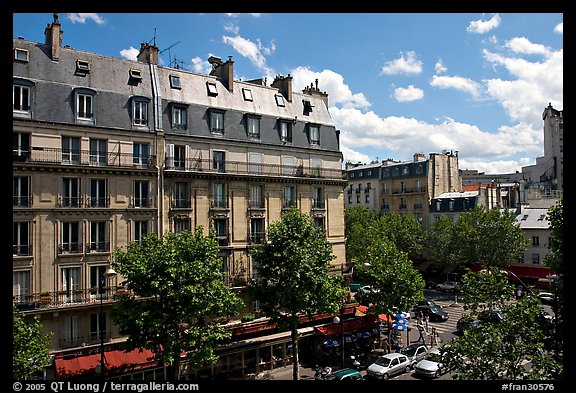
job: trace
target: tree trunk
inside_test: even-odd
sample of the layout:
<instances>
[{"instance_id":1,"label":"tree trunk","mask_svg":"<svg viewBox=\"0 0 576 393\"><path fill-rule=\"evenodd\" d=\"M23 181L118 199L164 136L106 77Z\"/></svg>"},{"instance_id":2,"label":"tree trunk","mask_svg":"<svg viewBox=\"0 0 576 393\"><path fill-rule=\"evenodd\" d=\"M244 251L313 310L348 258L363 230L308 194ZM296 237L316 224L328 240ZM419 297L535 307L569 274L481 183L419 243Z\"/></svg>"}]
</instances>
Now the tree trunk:
<instances>
[{"instance_id":1,"label":"tree trunk","mask_svg":"<svg viewBox=\"0 0 576 393\"><path fill-rule=\"evenodd\" d=\"M291 332L291 336L293 352L293 380L299 380L299 361L298 338L298 333L297 329L298 325L297 319L292 323Z\"/></svg>"}]
</instances>

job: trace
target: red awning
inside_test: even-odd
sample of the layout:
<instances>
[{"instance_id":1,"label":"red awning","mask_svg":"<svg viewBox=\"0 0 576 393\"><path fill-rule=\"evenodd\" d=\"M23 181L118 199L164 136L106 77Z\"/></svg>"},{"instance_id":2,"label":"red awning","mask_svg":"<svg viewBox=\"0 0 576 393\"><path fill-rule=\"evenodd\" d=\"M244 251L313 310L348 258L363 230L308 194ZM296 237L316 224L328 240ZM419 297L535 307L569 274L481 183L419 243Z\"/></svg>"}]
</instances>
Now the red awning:
<instances>
[{"instance_id":1,"label":"red awning","mask_svg":"<svg viewBox=\"0 0 576 393\"><path fill-rule=\"evenodd\" d=\"M356 310L357 310L364 314L368 314L371 312L369 308L367 306L359 305L360 306L356 306ZM385 314L379 314L378 317L380 321L386 322L390 321L390 318Z\"/></svg>"},{"instance_id":2,"label":"red awning","mask_svg":"<svg viewBox=\"0 0 576 393\"><path fill-rule=\"evenodd\" d=\"M506 268L513 273L513 274L509 275L514 279L513 275L514 274L521 279L534 279L545 278L549 275L553 273L548 266L543 266L518 265L510 265Z\"/></svg>"},{"instance_id":3,"label":"red awning","mask_svg":"<svg viewBox=\"0 0 576 393\"><path fill-rule=\"evenodd\" d=\"M371 317L364 317L362 318L345 321L341 324L339 323L335 323L323 326L316 327L317 330L327 337L340 335L342 333L342 329L344 329L344 332L350 332L360 330L370 330L377 325L376 321Z\"/></svg>"},{"instance_id":4,"label":"red awning","mask_svg":"<svg viewBox=\"0 0 576 393\"><path fill-rule=\"evenodd\" d=\"M154 353L145 349L141 351L135 350L129 352L125 352L121 350L105 351L106 368L109 373L119 369L126 370L137 370L153 366L158 363L154 360L147 359L153 359ZM100 362L101 354L92 354L68 359L58 358L55 359L55 375L56 379L65 379L83 376L94 375L96 367Z\"/></svg>"}]
</instances>

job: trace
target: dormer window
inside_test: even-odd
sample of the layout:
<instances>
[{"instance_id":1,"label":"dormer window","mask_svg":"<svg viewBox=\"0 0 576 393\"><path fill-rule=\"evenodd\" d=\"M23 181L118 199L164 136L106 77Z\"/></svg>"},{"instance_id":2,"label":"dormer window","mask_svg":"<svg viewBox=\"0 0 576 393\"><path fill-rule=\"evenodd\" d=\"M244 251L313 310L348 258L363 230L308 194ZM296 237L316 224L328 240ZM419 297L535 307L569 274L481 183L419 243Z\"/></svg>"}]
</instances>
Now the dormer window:
<instances>
[{"instance_id":1,"label":"dormer window","mask_svg":"<svg viewBox=\"0 0 576 393\"><path fill-rule=\"evenodd\" d=\"M242 91L244 100L247 101L253 101L253 98L252 93L250 89L247 89L243 88Z\"/></svg>"},{"instance_id":2,"label":"dormer window","mask_svg":"<svg viewBox=\"0 0 576 393\"><path fill-rule=\"evenodd\" d=\"M217 96L218 94L216 83L211 82L207 82L206 84L209 97L210 96Z\"/></svg>"},{"instance_id":3,"label":"dormer window","mask_svg":"<svg viewBox=\"0 0 576 393\"><path fill-rule=\"evenodd\" d=\"M304 114L307 115L310 113L308 112L312 112L313 108L313 106L309 100L303 100L302 103L303 101L304 110Z\"/></svg>"},{"instance_id":4,"label":"dormer window","mask_svg":"<svg viewBox=\"0 0 576 393\"><path fill-rule=\"evenodd\" d=\"M14 48L14 60L20 61L23 62L29 62L29 51L25 49L18 48Z\"/></svg>"},{"instance_id":5,"label":"dormer window","mask_svg":"<svg viewBox=\"0 0 576 393\"><path fill-rule=\"evenodd\" d=\"M181 84L180 77L175 75L170 75L170 84L171 88L176 89L181 89Z\"/></svg>"},{"instance_id":6,"label":"dormer window","mask_svg":"<svg viewBox=\"0 0 576 393\"><path fill-rule=\"evenodd\" d=\"M76 69L78 72L85 73L89 73L90 71L90 62L83 60L78 59L77 61L76 59Z\"/></svg>"},{"instance_id":7,"label":"dormer window","mask_svg":"<svg viewBox=\"0 0 576 393\"><path fill-rule=\"evenodd\" d=\"M142 75L140 70L136 69L130 69L129 72L129 78L133 80L139 82L142 80Z\"/></svg>"},{"instance_id":8,"label":"dormer window","mask_svg":"<svg viewBox=\"0 0 576 393\"><path fill-rule=\"evenodd\" d=\"M283 95L279 94L276 94L275 97L276 102L277 106L281 107L285 107L285 101Z\"/></svg>"},{"instance_id":9,"label":"dormer window","mask_svg":"<svg viewBox=\"0 0 576 393\"><path fill-rule=\"evenodd\" d=\"M309 141L310 145L319 145L320 143L320 127L317 125L310 125L308 126L309 136Z\"/></svg>"}]
</instances>

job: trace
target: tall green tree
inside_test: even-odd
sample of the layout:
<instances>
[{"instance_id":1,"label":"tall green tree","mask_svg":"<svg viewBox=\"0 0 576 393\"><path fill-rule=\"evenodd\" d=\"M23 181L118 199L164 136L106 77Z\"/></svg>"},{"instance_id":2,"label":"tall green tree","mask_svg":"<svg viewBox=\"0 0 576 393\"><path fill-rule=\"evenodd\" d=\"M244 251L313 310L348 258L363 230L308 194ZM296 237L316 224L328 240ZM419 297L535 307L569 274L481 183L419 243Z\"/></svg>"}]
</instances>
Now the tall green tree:
<instances>
[{"instance_id":1,"label":"tall green tree","mask_svg":"<svg viewBox=\"0 0 576 393\"><path fill-rule=\"evenodd\" d=\"M343 299L347 292L344 290L342 277L330 274L330 262L335 258L332 252L332 246L326 241L325 234L315 226L310 216L296 209L292 209L281 216L280 220L272 223L268 229L267 237L268 241L257 248L253 255L253 265L257 274L249 286L252 297L259 300L262 311L270 318L290 328L293 353L293 380L299 380L298 343L299 339L297 330L301 316L312 316L317 313L336 313L343 305Z\"/></svg>"},{"instance_id":2,"label":"tall green tree","mask_svg":"<svg viewBox=\"0 0 576 393\"><path fill-rule=\"evenodd\" d=\"M560 198L553 207L552 205L548 210L547 215L550 226L551 234L549 244L549 248L551 253L546 256L544 260L545 264L558 274L563 274L563 236L564 232L563 225L563 198Z\"/></svg>"},{"instance_id":3,"label":"tall green tree","mask_svg":"<svg viewBox=\"0 0 576 393\"><path fill-rule=\"evenodd\" d=\"M469 272L464 275L462 285L464 295L465 309L469 311L470 317L475 318L482 312L488 310L500 310L504 317L502 321L497 323L484 322L475 327L465 330L463 335L444 344L441 349L445 357L445 364L453 371L454 379L471 380L541 380L561 378L563 372L562 363L551 355L550 348L546 348L546 339L550 334L551 325L549 321L541 316L540 303L533 293L528 290L521 299L514 300L514 286L509 284L507 271L497 267L488 267L480 272Z\"/></svg>"},{"instance_id":4,"label":"tall green tree","mask_svg":"<svg viewBox=\"0 0 576 393\"><path fill-rule=\"evenodd\" d=\"M22 315L13 306L13 346L12 375L14 380L27 380L34 379L43 373L44 367L48 365L49 357L49 348L51 333L44 333L42 323L36 318L30 321L26 321Z\"/></svg>"},{"instance_id":5,"label":"tall green tree","mask_svg":"<svg viewBox=\"0 0 576 393\"><path fill-rule=\"evenodd\" d=\"M348 262L356 261L358 256L371 240L365 233L367 227L371 225L374 221L378 220L379 216L378 212L374 209L370 209L361 205L356 205L345 210L345 226L346 248L346 258Z\"/></svg>"},{"instance_id":6,"label":"tall green tree","mask_svg":"<svg viewBox=\"0 0 576 393\"><path fill-rule=\"evenodd\" d=\"M208 236L203 236L203 229L200 225L194 232L168 233L161 238L154 234L148 235L139 242L129 244L126 250L115 249L114 254L114 268L126 278L125 283L132 295L123 295L114 305L111 311L111 317L119 327L122 334L128 335L127 349L145 348L154 352L156 359L166 366L167 378L180 379L180 357L184 352L192 367L200 367L216 361L215 349L219 342L230 337L231 333L220 323L221 319L237 314L243 303L223 281L222 262L218 256L219 246L213 232Z\"/></svg>"},{"instance_id":7,"label":"tall green tree","mask_svg":"<svg viewBox=\"0 0 576 393\"><path fill-rule=\"evenodd\" d=\"M396 212L391 212L382 215L379 219L371 223L368 229L368 237L372 239L383 238L390 240L396 247L400 251L405 252L408 256L412 256L418 254L422 248L424 243L424 232L421 225L414 216L408 214L404 214Z\"/></svg>"}]
</instances>

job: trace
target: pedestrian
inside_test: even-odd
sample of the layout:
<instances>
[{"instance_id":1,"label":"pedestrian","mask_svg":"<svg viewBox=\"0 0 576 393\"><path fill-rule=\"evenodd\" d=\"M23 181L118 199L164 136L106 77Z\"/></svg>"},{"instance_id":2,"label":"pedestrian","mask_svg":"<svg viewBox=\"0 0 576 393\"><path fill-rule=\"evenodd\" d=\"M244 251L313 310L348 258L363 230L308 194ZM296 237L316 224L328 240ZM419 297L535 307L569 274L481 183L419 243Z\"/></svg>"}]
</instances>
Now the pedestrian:
<instances>
[{"instance_id":1,"label":"pedestrian","mask_svg":"<svg viewBox=\"0 0 576 393\"><path fill-rule=\"evenodd\" d=\"M382 341L382 347L385 349L386 353L387 354L391 352L391 347L387 336L385 336Z\"/></svg>"},{"instance_id":2,"label":"pedestrian","mask_svg":"<svg viewBox=\"0 0 576 393\"><path fill-rule=\"evenodd\" d=\"M424 326L421 325L423 324L418 324L417 326L419 334L419 336L416 342L422 341L424 344L426 341L424 334L425 333Z\"/></svg>"},{"instance_id":3,"label":"pedestrian","mask_svg":"<svg viewBox=\"0 0 576 393\"><path fill-rule=\"evenodd\" d=\"M428 331L429 327L429 315L430 314L426 313L424 315L424 324L426 332Z\"/></svg>"},{"instance_id":4,"label":"pedestrian","mask_svg":"<svg viewBox=\"0 0 576 393\"><path fill-rule=\"evenodd\" d=\"M439 335L435 327L433 327L432 330L430 337L430 345L431 347L440 345L439 344Z\"/></svg>"}]
</instances>

